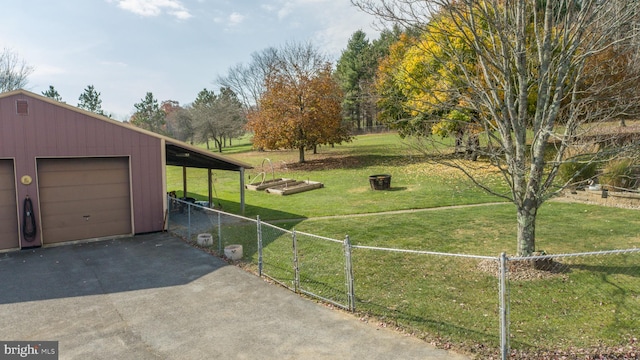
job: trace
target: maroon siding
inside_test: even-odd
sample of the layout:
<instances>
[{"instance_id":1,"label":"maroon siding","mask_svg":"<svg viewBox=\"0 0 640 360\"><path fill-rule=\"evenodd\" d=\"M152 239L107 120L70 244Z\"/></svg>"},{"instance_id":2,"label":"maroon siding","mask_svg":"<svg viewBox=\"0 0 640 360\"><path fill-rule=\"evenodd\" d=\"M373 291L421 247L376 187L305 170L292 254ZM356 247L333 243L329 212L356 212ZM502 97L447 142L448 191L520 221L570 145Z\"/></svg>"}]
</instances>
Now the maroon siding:
<instances>
[{"instance_id":1,"label":"maroon siding","mask_svg":"<svg viewBox=\"0 0 640 360\"><path fill-rule=\"evenodd\" d=\"M131 188L133 203L134 229L135 233L159 231L163 228L163 177L162 140L152 135L129 128L127 125L95 117L70 107L51 103L42 99L21 94L0 98L0 158L15 158L15 170L18 181L17 196L20 203L28 195L33 199L35 213L39 214L36 182L27 186L19 184L19 180L24 174L36 179L36 158L65 157L84 157L129 156L131 169ZM28 115L17 115L15 102L19 99L28 101Z\"/></svg>"}]
</instances>

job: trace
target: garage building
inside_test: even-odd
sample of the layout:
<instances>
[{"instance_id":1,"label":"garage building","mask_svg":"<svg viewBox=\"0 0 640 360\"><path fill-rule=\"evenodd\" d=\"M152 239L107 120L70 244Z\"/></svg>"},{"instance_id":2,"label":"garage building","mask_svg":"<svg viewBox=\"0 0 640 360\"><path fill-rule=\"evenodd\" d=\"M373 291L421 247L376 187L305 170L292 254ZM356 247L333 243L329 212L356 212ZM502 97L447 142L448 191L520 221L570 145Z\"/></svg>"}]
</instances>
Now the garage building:
<instances>
[{"instance_id":1,"label":"garage building","mask_svg":"<svg viewBox=\"0 0 640 360\"><path fill-rule=\"evenodd\" d=\"M170 138L141 129L23 90L18 90L0 94L0 251L84 240L91 240L159 231L163 231L166 208L166 165L238 171L240 175L241 203L244 203L244 169L250 166Z\"/></svg>"}]
</instances>

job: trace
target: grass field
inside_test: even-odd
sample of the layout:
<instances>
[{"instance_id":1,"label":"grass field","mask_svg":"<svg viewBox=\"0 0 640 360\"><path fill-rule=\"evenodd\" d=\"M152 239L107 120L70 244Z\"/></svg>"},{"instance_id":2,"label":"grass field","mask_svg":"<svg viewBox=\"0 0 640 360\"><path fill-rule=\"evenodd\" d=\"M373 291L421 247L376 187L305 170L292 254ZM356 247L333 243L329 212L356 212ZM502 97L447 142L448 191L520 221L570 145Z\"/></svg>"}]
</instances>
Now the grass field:
<instances>
[{"instance_id":1,"label":"grass field","mask_svg":"<svg viewBox=\"0 0 640 360\"><path fill-rule=\"evenodd\" d=\"M308 164L298 165L296 151L253 152L244 140L228 151L229 156L253 164L255 169L247 171L247 182L262 178L283 177L324 182L325 188L283 197L249 190L246 194L246 216L275 222L281 227L338 239L348 234L353 244L359 245L498 257L500 253L514 254L515 248L516 223L514 206L501 198L484 193L453 170L429 163L424 155L411 152L395 134L364 135L345 145L320 148L318 155L308 154ZM475 354L493 353L499 343L497 280L494 273L483 271L483 260L382 252L355 249L353 257L356 283L357 309L363 318L374 318L444 346L449 344ZM568 271L541 277L511 280L511 347L524 351L622 346L640 327L640 256L636 253L616 256L593 256L557 259ZM633 210L549 201L540 209L537 224L537 249L550 254L564 254L640 247L640 212ZM303 269L308 276L302 282L319 293L335 293L344 288L340 246L301 241ZM227 212L238 213L238 173L215 172L216 199ZM291 274L289 261L290 243L286 238L269 242L265 250L271 260L269 269L285 278ZM189 196L204 199L207 193L206 172L189 169ZM371 191L367 177L373 174L392 174L392 189L388 191ZM181 169L170 168L167 175L168 188L178 190L182 185ZM374 213L409 209L431 209L417 212L378 215ZM486 177L500 189L499 177L487 172ZM248 260L256 262L256 252L248 251ZM487 204L473 207L449 207L449 205ZM368 213L372 215L351 217L345 215ZM344 217L319 218L336 215Z\"/></svg>"},{"instance_id":2,"label":"grass field","mask_svg":"<svg viewBox=\"0 0 640 360\"><path fill-rule=\"evenodd\" d=\"M253 165L254 169L246 170L246 182L259 181L265 176L267 180L274 178L293 178L297 180L321 181L325 188L289 196L278 196L262 192L246 191L246 217L259 215L265 220L326 216L438 207L456 205L502 201L497 197L488 195L457 175L453 170L427 165L424 156L411 151L396 134L378 134L357 137L353 142L334 147L321 147L317 155L307 153L307 164L297 164L297 151L278 151L262 152L252 151L236 152L236 148L247 150L247 145L242 141L228 151L229 156ZM239 176L237 172L214 171L214 184L217 201L221 203L224 210L234 213L239 213ZM188 191L190 196L203 200L208 196L206 170L188 169ZM392 189L388 191L371 191L368 177L375 174L391 174ZM181 196L182 182L182 168L169 167L167 174L167 185L169 190L177 190Z\"/></svg>"}]
</instances>

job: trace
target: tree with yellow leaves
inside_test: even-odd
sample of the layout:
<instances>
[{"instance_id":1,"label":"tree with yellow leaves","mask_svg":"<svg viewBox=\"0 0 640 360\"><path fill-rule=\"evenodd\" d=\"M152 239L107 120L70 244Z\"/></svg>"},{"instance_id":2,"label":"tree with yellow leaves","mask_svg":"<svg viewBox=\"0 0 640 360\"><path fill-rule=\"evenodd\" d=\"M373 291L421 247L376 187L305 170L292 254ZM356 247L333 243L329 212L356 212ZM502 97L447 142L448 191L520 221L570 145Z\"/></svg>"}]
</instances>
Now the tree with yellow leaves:
<instances>
[{"instance_id":1,"label":"tree with yellow leaves","mask_svg":"<svg viewBox=\"0 0 640 360\"><path fill-rule=\"evenodd\" d=\"M378 71L376 87L380 98L379 103L382 120L398 130L401 136L417 135L422 136L437 135L441 137L456 137L456 153L462 149L463 136L468 135L467 148L476 147L477 133L481 130L478 126L474 126L476 113L465 100L467 89L460 80L461 72L456 68L461 65L470 70L476 66L474 56L470 48L463 43L453 41L456 37L465 36L464 29L456 28L454 21L443 14L438 14L423 28L403 34L397 42L391 46L390 55L382 61ZM446 46L440 45L444 42L449 42Z\"/></svg>"},{"instance_id":2,"label":"tree with yellow leaves","mask_svg":"<svg viewBox=\"0 0 640 360\"><path fill-rule=\"evenodd\" d=\"M489 161L475 164L451 157L445 158L445 163L462 171L478 186L513 203L516 209L517 229L517 255L528 256L535 252L536 221L538 210L544 202L572 183L580 174L560 183L556 177L562 164L576 162L575 153L586 134L599 124L629 116L638 116L640 107L640 73L638 69L640 33L635 25L640 22L640 2L623 0L513 0L351 0L355 5L385 21L423 30L426 37L418 37L412 45L403 49L408 61L403 55L396 63L404 66L390 68L393 81L393 95L403 101L402 111L408 112L422 134L427 134L434 122L458 111L469 115L481 129L485 139L479 154ZM509 190L506 194L474 175L473 167L484 165L499 169ZM590 147L592 153L579 155L593 162L614 158L638 143L622 147ZM624 60L601 64L609 52L624 55ZM412 62L412 50L429 55ZM431 136L432 149L443 149ZM435 115L437 120L424 122Z\"/></svg>"}]
</instances>

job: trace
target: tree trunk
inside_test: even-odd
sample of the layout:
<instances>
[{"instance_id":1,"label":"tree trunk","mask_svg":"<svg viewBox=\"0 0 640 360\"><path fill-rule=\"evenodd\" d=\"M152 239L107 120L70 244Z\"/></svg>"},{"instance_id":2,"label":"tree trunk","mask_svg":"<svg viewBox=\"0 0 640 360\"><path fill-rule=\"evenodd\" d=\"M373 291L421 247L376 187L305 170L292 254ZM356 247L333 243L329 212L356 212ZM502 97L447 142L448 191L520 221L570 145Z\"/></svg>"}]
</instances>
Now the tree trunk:
<instances>
[{"instance_id":1,"label":"tree trunk","mask_svg":"<svg viewBox=\"0 0 640 360\"><path fill-rule=\"evenodd\" d=\"M479 143L479 139L478 135L470 131L468 131L468 136L465 153L466 153L466 157L467 159L471 159L473 161L477 161L478 155Z\"/></svg>"},{"instance_id":2,"label":"tree trunk","mask_svg":"<svg viewBox=\"0 0 640 360\"><path fill-rule=\"evenodd\" d=\"M464 129L459 129L456 131L455 138L455 144L454 151L456 154L465 152L462 148L463 146Z\"/></svg>"},{"instance_id":3,"label":"tree trunk","mask_svg":"<svg viewBox=\"0 0 640 360\"><path fill-rule=\"evenodd\" d=\"M518 206L517 213L517 256L531 256L535 250L535 229L537 213L537 204L534 204L535 200L525 200L524 205Z\"/></svg>"},{"instance_id":4,"label":"tree trunk","mask_svg":"<svg viewBox=\"0 0 640 360\"><path fill-rule=\"evenodd\" d=\"M223 143L222 136L220 139L216 138L213 139L215 140L219 153L222 153L223 151Z\"/></svg>"},{"instance_id":5,"label":"tree trunk","mask_svg":"<svg viewBox=\"0 0 640 360\"><path fill-rule=\"evenodd\" d=\"M300 146L299 149L299 163L304 163L305 161L304 146Z\"/></svg>"}]
</instances>

